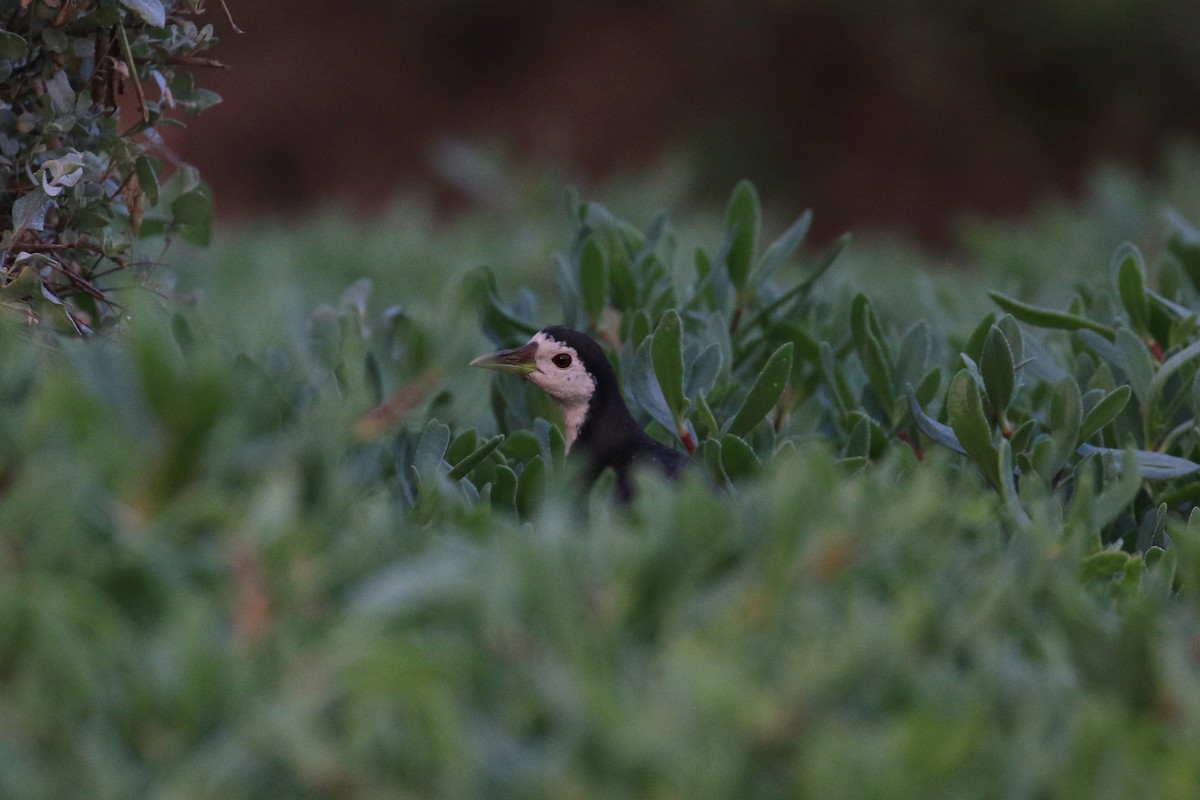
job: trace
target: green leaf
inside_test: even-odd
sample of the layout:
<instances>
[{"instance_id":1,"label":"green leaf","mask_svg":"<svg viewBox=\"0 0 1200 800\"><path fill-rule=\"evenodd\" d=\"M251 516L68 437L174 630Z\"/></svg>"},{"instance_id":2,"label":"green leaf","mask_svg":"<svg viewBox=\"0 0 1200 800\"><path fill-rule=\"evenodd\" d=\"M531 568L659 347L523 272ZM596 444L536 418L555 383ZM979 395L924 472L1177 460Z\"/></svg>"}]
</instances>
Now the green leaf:
<instances>
[{"instance_id":1,"label":"green leaf","mask_svg":"<svg viewBox=\"0 0 1200 800\"><path fill-rule=\"evenodd\" d=\"M896 375L901 385L919 382L924 374L932 352L932 339L928 323L923 319L911 325L902 338L901 349L896 361Z\"/></svg>"},{"instance_id":2,"label":"green leaf","mask_svg":"<svg viewBox=\"0 0 1200 800\"><path fill-rule=\"evenodd\" d=\"M1080 567L1081 578L1085 580L1092 580L1111 579L1118 575L1124 573L1129 562L1135 557L1123 551L1117 550L1104 550L1085 557Z\"/></svg>"},{"instance_id":3,"label":"green leaf","mask_svg":"<svg viewBox=\"0 0 1200 800\"><path fill-rule=\"evenodd\" d=\"M1153 592L1155 596L1165 600L1171 596L1174 590L1176 572L1178 567L1179 551L1174 548L1168 550L1156 545L1148 548L1143 558L1145 569L1141 589L1146 592Z\"/></svg>"},{"instance_id":4,"label":"green leaf","mask_svg":"<svg viewBox=\"0 0 1200 800\"><path fill-rule=\"evenodd\" d=\"M1012 399L1016 380L1013 353L1006 336L998 326L992 325L983 344L979 368L987 395L993 409L1002 414L1006 412Z\"/></svg>"},{"instance_id":5,"label":"green leaf","mask_svg":"<svg viewBox=\"0 0 1200 800\"><path fill-rule=\"evenodd\" d=\"M673 310L664 315L653 335L651 352L655 375L676 427L680 425L684 417L685 403L683 377L684 369L682 351L682 338L681 321L677 312Z\"/></svg>"},{"instance_id":6,"label":"green leaf","mask_svg":"<svg viewBox=\"0 0 1200 800\"><path fill-rule=\"evenodd\" d=\"M855 420L841 454L845 458L860 458L869 459L877 448L876 437L882 442L883 435L878 425L868 416L860 412L853 412L850 416Z\"/></svg>"},{"instance_id":7,"label":"green leaf","mask_svg":"<svg viewBox=\"0 0 1200 800\"><path fill-rule=\"evenodd\" d=\"M756 249L761 221L761 213L757 194L750 181L742 180L734 189L725 212L726 240L724 251L724 259L727 271L734 287L740 291L747 285L753 256Z\"/></svg>"},{"instance_id":8,"label":"green leaf","mask_svg":"<svg viewBox=\"0 0 1200 800\"><path fill-rule=\"evenodd\" d=\"M547 432L547 449L550 455L551 463L555 470L561 470L565 464L566 450L566 446L565 437L558 425L551 425Z\"/></svg>"},{"instance_id":9,"label":"green leaf","mask_svg":"<svg viewBox=\"0 0 1200 800\"><path fill-rule=\"evenodd\" d=\"M752 320L744 329L748 331L765 324L770 320L771 315L788 305L788 303L802 299L815 282L830 268L844 249L848 246L850 239L850 234L844 234L830 251L826 253L814 271L798 284L785 292L766 306L758 310ZM783 316L788 316L786 311Z\"/></svg>"},{"instance_id":10,"label":"green leaf","mask_svg":"<svg viewBox=\"0 0 1200 800\"><path fill-rule=\"evenodd\" d=\"M1139 399L1143 412L1149 408L1151 400L1150 388L1155 372L1153 357L1140 337L1127 328L1120 328L1116 335L1116 346L1121 359L1121 364L1134 393Z\"/></svg>"},{"instance_id":11,"label":"green leaf","mask_svg":"<svg viewBox=\"0 0 1200 800\"><path fill-rule=\"evenodd\" d=\"M1052 480L1062 468L1071 454L1075 452L1079 437L1082 413L1082 403L1078 386L1072 377L1066 375L1054 388L1051 398L1049 413L1049 433L1051 446L1036 450L1034 462L1037 472L1048 480Z\"/></svg>"},{"instance_id":12,"label":"green leaf","mask_svg":"<svg viewBox=\"0 0 1200 800\"><path fill-rule=\"evenodd\" d=\"M181 94L175 95L176 104L191 114L198 114L217 104L222 103L222 96L215 92L204 88L192 88Z\"/></svg>"},{"instance_id":13,"label":"green leaf","mask_svg":"<svg viewBox=\"0 0 1200 800\"><path fill-rule=\"evenodd\" d=\"M594 231L608 267L608 289L613 306L623 311L637 308L637 283L630 265L630 258L642 248L641 234L629 229L629 225L614 217L611 212L598 203L587 203L585 221L588 228Z\"/></svg>"},{"instance_id":14,"label":"green leaf","mask_svg":"<svg viewBox=\"0 0 1200 800\"><path fill-rule=\"evenodd\" d=\"M1167 211L1164 216L1171 230L1168 247L1171 252L1183 267L1194 288L1200 290L1200 230L1193 226L1181 215L1173 209Z\"/></svg>"},{"instance_id":15,"label":"green leaf","mask_svg":"<svg viewBox=\"0 0 1200 800\"><path fill-rule=\"evenodd\" d=\"M379 405L383 401L382 388L382 377L378 361L375 355L369 351L364 354L364 365L363 369L364 381L370 401L373 406Z\"/></svg>"},{"instance_id":16,"label":"green leaf","mask_svg":"<svg viewBox=\"0 0 1200 800\"><path fill-rule=\"evenodd\" d=\"M188 354L194 351L196 344L196 337L191 325L188 321L186 317L178 313L171 315L171 329L174 340L184 354Z\"/></svg>"},{"instance_id":17,"label":"green leaf","mask_svg":"<svg viewBox=\"0 0 1200 800\"><path fill-rule=\"evenodd\" d=\"M1014 453L1022 453L1027 449L1032 439L1033 434L1037 427L1037 422L1033 419L1029 419L1019 425L1013 433L1010 442Z\"/></svg>"},{"instance_id":18,"label":"green leaf","mask_svg":"<svg viewBox=\"0 0 1200 800\"><path fill-rule=\"evenodd\" d=\"M706 439L701 448L703 461L709 474L716 483L721 486L729 486L730 482L723 465L721 440L713 438Z\"/></svg>"},{"instance_id":19,"label":"green leaf","mask_svg":"<svg viewBox=\"0 0 1200 800\"><path fill-rule=\"evenodd\" d=\"M1001 439L998 449L998 458L997 473L999 480L998 489L1011 515L1021 525L1026 525L1030 522L1030 518L1021 501L1016 485L1011 443L1007 440Z\"/></svg>"},{"instance_id":20,"label":"green leaf","mask_svg":"<svg viewBox=\"0 0 1200 800\"><path fill-rule=\"evenodd\" d=\"M441 464L450 441L450 430L448 426L436 420L430 420L420 434L413 458L413 464L423 474L429 474Z\"/></svg>"},{"instance_id":21,"label":"green leaf","mask_svg":"<svg viewBox=\"0 0 1200 800\"><path fill-rule=\"evenodd\" d=\"M692 398L705 395L711 392L720 374L723 363L723 357L720 345L715 342L710 344L701 351L688 367L684 386L686 396Z\"/></svg>"},{"instance_id":22,"label":"green leaf","mask_svg":"<svg viewBox=\"0 0 1200 800\"><path fill-rule=\"evenodd\" d=\"M915 396L922 406L927 405L936 395L940 387L942 372L941 367L933 367L924 375L915 390Z\"/></svg>"},{"instance_id":23,"label":"green leaf","mask_svg":"<svg viewBox=\"0 0 1200 800\"><path fill-rule=\"evenodd\" d=\"M56 115L63 116L71 114L75 107L77 95L72 87L66 70L58 70L44 81L47 95L51 101L51 108Z\"/></svg>"},{"instance_id":24,"label":"green leaf","mask_svg":"<svg viewBox=\"0 0 1200 800\"><path fill-rule=\"evenodd\" d=\"M963 455L968 455L952 428L939 422L925 413L912 386L908 385L906 389L911 412L920 430L936 442L953 450Z\"/></svg>"},{"instance_id":25,"label":"green leaf","mask_svg":"<svg viewBox=\"0 0 1200 800\"><path fill-rule=\"evenodd\" d=\"M495 342L508 342L519 338L526 340L539 330L538 326L517 315L501 300L495 275L491 268L484 266L468 272L463 279L463 292L478 308L485 334Z\"/></svg>"},{"instance_id":26,"label":"green leaf","mask_svg":"<svg viewBox=\"0 0 1200 800\"><path fill-rule=\"evenodd\" d=\"M996 304L1022 322L1041 328L1073 330L1086 329L1099 334L1110 341L1115 340L1117 334L1111 327L1071 313L1037 307L1006 296L998 292L991 291L987 294Z\"/></svg>"},{"instance_id":27,"label":"green leaf","mask_svg":"<svg viewBox=\"0 0 1200 800\"><path fill-rule=\"evenodd\" d=\"M634 400L656 421L667 431L674 433L677 429L676 418L666 399L663 388L657 377L652 352L654 348L654 337L643 340L636 350L628 368L628 386Z\"/></svg>"},{"instance_id":28,"label":"green leaf","mask_svg":"<svg viewBox=\"0 0 1200 800\"><path fill-rule=\"evenodd\" d=\"M789 341L776 349L762 369L735 416L727 425L726 432L738 436L746 436L771 410L775 406L787 384L792 364L793 346Z\"/></svg>"},{"instance_id":29,"label":"green leaf","mask_svg":"<svg viewBox=\"0 0 1200 800\"><path fill-rule=\"evenodd\" d=\"M808 330L801 326L785 322L781 322L773 327L765 338L764 343L768 341L791 341L795 346L797 359L819 367L821 358L819 343ZM799 369L793 373L793 377L799 377Z\"/></svg>"},{"instance_id":30,"label":"green leaf","mask_svg":"<svg viewBox=\"0 0 1200 800\"><path fill-rule=\"evenodd\" d=\"M987 337L996 320L995 312L988 312L972 332L962 352L971 362L977 363L982 357L983 347Z\"/></svg>"},{"instance_id":31,"label":"green leaf","mask_svg":"<svg viewBox=\"0 0 1200 800\"><path fill-rule=\"evenodd\" d=\"M1019 365L1025 359L1023 337L1019 325L1014 317L1010 314L1004 314L994 323L1004 335L1010 348L1015 365Z\"/></svg>"},{"instance_id":32,"label":"green leaf","mask_svg":"<svg viewBox=\"0 0 1200 800\"><path fill-rule=\"evenodd\" d=\"M859 412L852 416L856 421L853 426L842 450L842 458L853 458L860 457L866 459L870 450L872 432L867 417Z\"/></svg>"},{"instance_id":33,"label":"green leaf","mask_svg":"<svg viewBox=\"0 0 1200 800\"><path fill-rule=\"evenodd\" d=\"M545 495L547 483L546 466L540 454L529 461L522 472L518 481L515 497L515 507L521 517L526 518L533 514L540 507Z\"/></svg>"},{"instance_id":34,"label":"green leaf","mask_svg":"<svg viewBox=\"0 0 1200 800\"><path fill-rule=\"evenodd\" d=\"M514 471L506 465L498 465L496 469L496 476L492 485L491 496L491 504L495 507L516 509L516 496L518 484L518 479Z\"/></svg>"},{"instance_id":35,"label":"green leaf","mask_svg":"<svg viewBox=\"0 0 1200 800\"><path fill-rule=\"evenodd\" d=\"M836 261L849 246L852 240L852 235L848 232L842 234L832 247L826 252L811 273L803 279L796 289L800 294L806 293L816 282Z\"/></svg>"},{"instance_id":36,"label":"green leaf","mask_svg":"<svg viewBox=\"0 0 1200 800\"><path fill-rule=\"evenodd\" d=\"M761 469L761 464L752 447L743 439L732 434L725 434L720 441L721 464L727 477L734 480L744 477L756 475Z\"/></svg>"},{"instance_id":37,"label":"green leaf","mask_svg":"<svg viewBox=\"0 0 1200 800\"><path fill-rule=\"evenodd\" d=\"M446 451L445 460L451 464L456 464L473 452L479 444L479 437L477 431L473 428L468 428L453 438Z\"/></svg>"},{"instance_id":38,"label":"green leaf","mask_svg":"<svg viewBox=\"0 0 1200 800\"><path fill-rule=\"evenodd\" d=\"M1125 451L1113 448L1106 448L1083 444L1077 449L1081 455L1104 454L1111 455L1117 468L1122 470L1132 461L1141 477L1147 480L1166 480L1187 476L1200 470L1200 464L1183 458L1153 451L1137 450Z\"/></svg>"},{"instance_id":39,"label":"green leaf","mask_svg":"<svg viewBox=\"0 0 1200 800\"><path fill-rule=\"evenodd\" d=\"M607 295L608 271L604 254L594 237L588 237L580 254L579 263L580 288L585 312L589 321L594 327L602 312Z\"/></svg>"},{"instance_id":40,"label":"green leaf","mask_svg":"<svg viewBox=\"0 0 1200 800\"><path fill-rule=\"evenodd\" d=\"M831 395L838 408L839 416L845 416L855 405L853 394L850 389L836 362L836 357L831 345L826 340L819 343L821 373L831 391Z\"/></svg>"},{"instance_id":41,"label":"green leaf","mask_svg":"<svg viewBox=\"0 0 1200 800\"><path fill-rule=\"evenodd\" d=\"M1165 360L1149 380L1146 388L1147 396L1147 405L1152 404L1158 397L1169 378L1191 362L1200 359L1200 340L1197 340ZM1200 379L1199 371L1196 378Z\"/></svg>"},{"instance_id":42,"label":"green leaf","mask_svg":"<svg viewBox=\"0 0 1200 800\"><path fill-rule=\"evenodd\" d=\"M509 457L517 461L522 461L530 459L540 454L541 446L537 437L529 430L517 430L508 435L503 443L502 452Z\"/></svg>"},{"instance_id":43,"label":"green leaf","mask_svg":"<svg viewBox=\"0 0 1200 800\"><path fill-rule=\"evenodd\" d=\"M703 394L696 394L695 399L695 408L690 420L696 427L700 438L707 438L718 435L720 428L712 411Z\"/></svg>"},{"instance_id":44,"label":"green leaf","mask_svg":"<svg viewBox=\"0 0 1200 800\"><path fill-rule=\"evenodd\" d=\"M812 211L804 211L799 219L795 222L768 247L759 260L754 270L753 284L761 285L781 266L792 258L809 231L812 219Z\"/></svg>"},{"instance_id":45,"label":"green leaf","mask_svg":"<svg viewBox=\"0 0 1200 800\"><path fill-rule=\"evenodd\" d=\"M872 388L892 422L896 410L896 399L891 369L890 358L879 322L865 295L860 292L853 300L851 308L851 331L856 352Z\"/></svg>"},{"instance_id":46,"label":"green leaf","mask_svg":"<svg viewBox=\"0 0 1200 800\"><path fill-rule=\"evenodd\" d=\"M26 229L37 231L44 231L46 214L55 202L39 187L29 191L17 198L12 207L12 220L14 234Z\"/></svg>"},{"instance_id":47,"label":"green leaf","mask_svg":"<svg viewBox=\"0 0 1200 800\"><path fill-rule=\"evenodd\" d=\"M151 205L157 205L159 198L159 185L156 171L152 161L144 155L138 157L135 163L135 168L140 188Z\"/></svg>"},{"instance_id":48,"label":"green leaf","mask_svg":"<svg viewBox=\"0 0 1200 800\"><path fill-rule=\"evenodd\" d=\"M1129 243L1124 243L1117 250L1114 256L1118 292L1134 330L1144 336L1148 331L1150 314L1145 283L1145 270L1142 256L1136 247Z\"/></svg>"},{"instance_id":49,"label":"green leaf","mask_svg":"<svg viewBox=\"0 0 1200 800\"><path fill-rule=\"evenodd\" d=\"M985 416L978 384L969 371L965 369L958 371L951 381L946 400L949 423L962 447L993 486L999 488L999 478L997 466L999 457L996 447L992 440L992 430Z\"/></svg>"},{"instance_id":50,"label":"green leaf","mask_svg":"<svg viewBox=\"0 0 1200 800\"><path fill-rule=\"evenodd\" d=\"M121 4L131 11L152 27L163 28L166 24L166 12L162 0L120 0Z\"/></svg>"},{"instance_id":51,"label":"green leaf","mask_svg":"<svg viewBox=\"0 0 1200 800\"><path fill-rule=\"evenodd\" d=\"M456 463L448 473L449 479L455 481L463 479L486 459L505 439L504 434L498 434L486 440L473 451Z\"/></svg>"},{"instance_id":52,"label":"green leaf","mask_svg":"<svg viewBox=\"0 0 1200 800\"><path fill-rule=\"evenodd\" d=\"M714 269L712 260L707 251L702 247L697 247L694 253L694 262L699 282L696 302L703 308L710 311L718 311L727 308L730 284L727 271Z\"/></svg>"},{"instance_id":53,"label":"green leaf","mask_svg":"<svg viewBox=\"0 0 1200 800\"><path fill-rule=\"evenodd\" d=\"M29 46L27 41L19 35L10 31L0 31L0 60L12 60L23 59L29 51Z\"/></svg>"},{"instance_id":54,"label":"green leaf","mask_svg":"<svg viewBox=\"0 0 1200 800\"><path fill-rule=\"evenodd\" d=\"M635 348L639 347L643 341L647 339L651 333L651 323L649 314L643 309L639 309L631 315L625 317L630 320L627 341Z\"/></svg>"},{"instance_id":55,"label":"green leaf","mask_svg":"<svg viewBox=\"0 0 1200 800\"><path fill-rule=\"evenodd\" d=\"M1127 403L1132 393L1131 386L1123 385L1104 396L1085 416L1080 426L1077 444L1081 444L1108 424L1119 415Z\"/></svg>"},{"instance_id":56,"label":"green leaf","mask_svg":"<svg viewBox=\"0 0 1200 800\"><path fill-rule=\"evenodd\" d=\"M207 245L211 237L213 202L211 193L205 185L176 197L171 207L172 223L175 228L186 241L199 245Z\"/></svg>"}]
</instances>

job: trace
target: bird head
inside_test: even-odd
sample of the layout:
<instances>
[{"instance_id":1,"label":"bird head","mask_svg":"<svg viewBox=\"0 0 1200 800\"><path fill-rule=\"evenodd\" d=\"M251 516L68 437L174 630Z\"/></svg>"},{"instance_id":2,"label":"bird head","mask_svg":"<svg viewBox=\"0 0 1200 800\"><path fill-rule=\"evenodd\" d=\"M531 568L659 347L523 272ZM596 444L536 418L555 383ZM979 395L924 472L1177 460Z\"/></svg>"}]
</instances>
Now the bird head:
<instances>
[{"instance_id":1,"label":"bird head","mask_svg":"<svg viewBox=\"0 0 1200 800\"><path fill-rule=\"evenodd\" d=\"M469 365L520 375L536 385L549 395L566 414L574 409L585 410L597 391L597 374L602 374L600 362L609 367L599 347L591 338L582 333L558 326L552 326L539 331L523 346L482 355L471 361Z\"/></svg>"},{"instance_id":2,"label":"bird head","mask_svg":"<svg viewBox=\"0 0 1200 800\"><path fill-rule=\"evenodd\" d=\"M592 458L588 475L593 479L610 466L617 471L618 496L626 500L632 497L631 470L639 464L655 466L669 476L677 475L687 462L687 456L655 441L640 428L628 410L619 388L615 372L599 344L588 335L562 326L550 326L536 333L525 345L480 356L469 363L474 366L520 375L536 385L550 396L563 414L565 446L568 451L577 440Z\"/></svg>"}]
</instances>

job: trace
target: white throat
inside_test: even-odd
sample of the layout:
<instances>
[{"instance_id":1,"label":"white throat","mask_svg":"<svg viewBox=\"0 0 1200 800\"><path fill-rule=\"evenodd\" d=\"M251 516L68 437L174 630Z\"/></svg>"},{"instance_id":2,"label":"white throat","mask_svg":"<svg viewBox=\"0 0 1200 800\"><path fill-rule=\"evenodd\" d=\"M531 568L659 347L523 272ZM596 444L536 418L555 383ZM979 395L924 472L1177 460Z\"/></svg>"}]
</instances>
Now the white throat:
<instances>
[{"instance_id":1,"label":"white throat","mask_svg":"<svg viewBox=\"0 0 1200 800\"><path fill-rule=\"evenodd\" d=\"M538 332L529 341L536 345L535 369L527 375L528 379L549 395L563 415L565 448L568 452L578 438L586 417L589 406L596 390L596 379L588 371L575 349L543 332Z\"/></svg>"},{"instance_id":2,"label":"white throat","mask_svg":"<svg viewBox=\"0 0 1200 800\"><path fill-rule=\"evenodd\" d=\"M565 429L564 433L565 445L565 452L569 452L577 438L585 420L588 406L584 404L559 405L563 414Z\"/></svg>"}]
</instances>

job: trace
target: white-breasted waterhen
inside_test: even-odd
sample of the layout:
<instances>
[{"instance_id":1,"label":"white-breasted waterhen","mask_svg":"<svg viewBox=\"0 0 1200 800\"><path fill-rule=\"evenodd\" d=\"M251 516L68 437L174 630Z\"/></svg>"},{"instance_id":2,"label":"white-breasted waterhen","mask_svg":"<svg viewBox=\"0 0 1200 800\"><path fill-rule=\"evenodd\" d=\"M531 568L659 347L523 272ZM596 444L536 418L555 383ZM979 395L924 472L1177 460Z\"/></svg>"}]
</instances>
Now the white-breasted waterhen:
<instances>
[{"instance_id":1,"label":"white-breasted waterhen","mask_svg":"<svg viewBox=\"0 0 1200 800\"><path fill-rule=\"evenodd\" d=\"M469 363L474 366L521 375L536 385L551 397L563 414L567 452L575 451L587 459L585 477L590 483L609 467L616 472L618 497L627 500L632 496L631 472L640 468L655 468L669 477L676 477L688 463L688 456L653 439L636 422L625 403L614 371L598 343L584 333L561 326L550 326L539 331L523 346L479 356Z\"/></svg>"}]
</instances>

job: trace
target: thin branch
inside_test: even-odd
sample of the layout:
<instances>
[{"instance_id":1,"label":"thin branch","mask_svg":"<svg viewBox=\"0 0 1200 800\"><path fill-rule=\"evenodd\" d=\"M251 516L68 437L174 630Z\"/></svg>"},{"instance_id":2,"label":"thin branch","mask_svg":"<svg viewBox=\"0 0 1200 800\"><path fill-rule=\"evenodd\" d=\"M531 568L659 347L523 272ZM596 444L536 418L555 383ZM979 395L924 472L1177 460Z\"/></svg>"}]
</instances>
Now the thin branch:
<instances>
[{"instance_id":1,"label":"thin branch","mask_svg":"<svg viewBox=\"0 0 1200 800\"><path fill-rule=\"evenodd\" d=\"M103 254L104 252L102 245L91 242L82 240L74 243L54 242L21 243L18 247L28 252L49 252L76 249L81 249Z\"/></svg>"},{"instance_id":2,"label":"thin branch","mask_svg":"<svg viewBox=\"0 0 1200 800\"><path fill-rule=\"evenodd\" d=\"M125 59L130 71L130 75L133 81L139 104L139 108L144 124L150 124L150 115L147 105L146 96L138 75L131 48L123 23L118 19L117 26L118 33Z\"/></svg>"},{"instance_id":3,"label":"thin branch","mask_svg":"<svg viewBox=\"0 0 1200 800\"><path fill-rule=\"evenodd\" d=\"M215 59L196 56L179 55L163 59L135 59L135 63L143 65L158 65L163 63L174 66L199 67L222 69L229 69L231 66Z\"/></svg>"},{"instance_id":4,"label":"thin branch","mask_svg":"<svg viewBox=\"0 0 1200 800\"><path fill-rule=\"evenodd\" d=\"M224 0L218 0L228 24L235 33L242 34L245 32L234 22L230 11Z\"/></svg>"}]
</instances>

